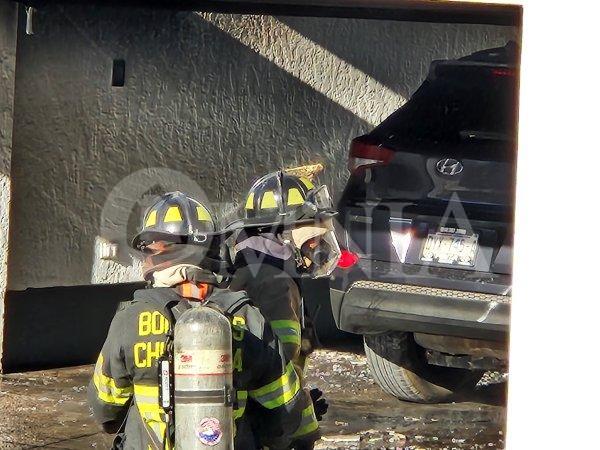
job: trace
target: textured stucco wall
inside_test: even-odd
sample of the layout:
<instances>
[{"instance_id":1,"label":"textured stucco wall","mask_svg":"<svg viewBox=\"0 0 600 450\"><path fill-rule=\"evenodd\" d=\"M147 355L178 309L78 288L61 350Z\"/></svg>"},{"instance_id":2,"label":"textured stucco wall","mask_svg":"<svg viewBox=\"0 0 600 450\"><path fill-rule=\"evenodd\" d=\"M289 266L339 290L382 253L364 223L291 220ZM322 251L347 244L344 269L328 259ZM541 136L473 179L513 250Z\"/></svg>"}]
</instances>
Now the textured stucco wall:
<instances>
[{"instance_id":1,"label":"textured stucco wall","mask_svg":"<svg viewBox=\"0 0 600 450\"><path fill-rule=\"evenodd\" d=\"M0 0L0 354L2 353L3 331L4 305L7 277L8 240L10 203L10 176L12 145L13 115L14 87L17 26L17 4L6 0Z\"/></svg>"},{"instance_id":2,"label":"textured stucco wall","mask_svg":"<svg viewBox=\"0 0 600 450\"><path fill-rule=\"evenodd\" d=\"M489 46L502 45L515 35L515 29L505 27L333 19L217 15L182 12L101 9L91 12L79 7L47 8L36 15L36 36L23 38L18 53L13 163L14 203L9 271L10 289L133 279L139 272L134 268L98 260L94 250L104 229L112 240L125 233L124 216L131 233L141 207L135 203L161 190L200 184L214 202L238 201L255 177L276 168L320 160L328 167L321 179L339 190L345 179L345 161L349 140L369 129L397 107L419 86L432 59L460 56ZM118 57L126 60L126 87L110 87L111 62ZM138 175L148 168L156 168L158 182Z\"/></svg>"}]
</instances>

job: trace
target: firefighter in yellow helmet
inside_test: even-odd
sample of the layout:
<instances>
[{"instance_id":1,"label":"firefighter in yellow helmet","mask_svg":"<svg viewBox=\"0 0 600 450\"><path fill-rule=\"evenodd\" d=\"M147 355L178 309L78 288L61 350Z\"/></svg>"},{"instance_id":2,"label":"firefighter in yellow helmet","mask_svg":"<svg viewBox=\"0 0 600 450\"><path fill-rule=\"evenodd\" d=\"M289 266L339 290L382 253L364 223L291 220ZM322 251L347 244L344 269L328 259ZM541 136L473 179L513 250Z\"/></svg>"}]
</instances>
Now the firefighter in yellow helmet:
<instances>
[{"instance_id":1,"label":"firefighter in yellow helmet","mask_svg":"<svg viewBox=\"0 0 600 450\"><path fill-rule=\"evenodd\" d=\"M222 312L232 322L233 382L236 393L233 412L236 449L257 449L259 439L248 424L247 400L255 404L252 413L262 425L261 431L271 437L276 445L283 448L291 442L293 434L300 425L306 399L293 364L287 361L276 337L258 309L252 306L245 292L234 292L220 288L221 236L215 232L214 217L207 206L180 192L164 194L145 214L142 231L134 238L133 245L143 253L143 275L149 283L149 288L136 291L132 300L121 304L112 322L88 389L88 399L95 418L108 433L117 433L113 448L137 450L173 448L173 416L159 404L158 361L164 353L176 319L195 302L202 302Z\"/></svg>"},{"instance_id":2,"label":"firefighter in yellow helmet","mask_svg":"<svg viewBox=\"0 0 600 450\"><path fill-rule=\"evenodd\" d=\"M326 186L315 186L309 179L279 171L264 176L254 183L245 200L243 219L228 225L234 229L241 229L234 243L234 276L229 288L236 291L245 290L267 320L283 345L286 357L296 365L299 373L303 373L306 359L312 350L316 340L313 329L305 318L299 282L301 276L320 277L328 276L336 265L340 254L339 246L335 237L332 218L335 214ZM327 409L327 403L318 389L309 392L313 401L304 408L302 426L296 431L293 449L312 449L315 441L320 437L318 422Z\"/></svg>"}]
</instances>

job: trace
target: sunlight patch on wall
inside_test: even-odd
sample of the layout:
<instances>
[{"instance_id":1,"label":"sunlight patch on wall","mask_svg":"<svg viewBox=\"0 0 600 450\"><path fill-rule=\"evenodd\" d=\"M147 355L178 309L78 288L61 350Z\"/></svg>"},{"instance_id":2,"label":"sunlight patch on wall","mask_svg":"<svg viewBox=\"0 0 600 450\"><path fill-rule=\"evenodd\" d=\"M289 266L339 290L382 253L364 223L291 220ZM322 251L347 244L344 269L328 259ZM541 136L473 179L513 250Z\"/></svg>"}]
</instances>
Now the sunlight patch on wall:
<instances>
[{"instance_id":1,"label":"sunlight patch on wall","mask_svg":"<svg viewBox=\"0 0 600 450\"><path fill-rule=\"evenodd\" d=\"M331 52L322 46L312 41L287 25L270 16L230 15L198 12L200 17L227 33L277 66L368 123L375 126L406 102L405 98Z\"/></svg>"}]
</instances>

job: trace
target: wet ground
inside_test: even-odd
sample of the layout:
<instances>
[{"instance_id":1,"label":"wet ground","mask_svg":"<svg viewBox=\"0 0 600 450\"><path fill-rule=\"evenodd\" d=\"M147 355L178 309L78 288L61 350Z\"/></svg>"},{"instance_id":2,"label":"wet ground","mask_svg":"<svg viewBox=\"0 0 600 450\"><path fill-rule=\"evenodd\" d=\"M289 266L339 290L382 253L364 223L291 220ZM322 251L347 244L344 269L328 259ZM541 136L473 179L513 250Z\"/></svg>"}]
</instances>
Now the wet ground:
<instances>
[{"instance_id":1,"label":"wet ground","mask_svg":"<svg viewBox=\"0 0 600 450\"><path fill-rule=\"evenodd\" d=\"M421 405L401 402L381 391L371 378L365 358L358 349L343 351L320 350L313 354L309 368L308 383L325 391L330 403L329 411L322 422L323 440L317 444L317 449L380 449L384 448L433 449L488 449L504 447L505 389L504 376L489 375L472 396L459 402L439 405ZM40 448L67 449L108 448L110 439L99 431L90 416L86 403L86 388L92 369L91 365L82 367L0 376L0 449L25 449Z\"/></svg>"},{"instance_id":2,"label":"wet ground","mask_svg":"<svg viewBox=\"0 0 600 450\"><path fill-rule=\"evenodd\" d=\"M316 448L323 449L353 448L358 449L485 449L504 448L506 389L506 378L504 374L492 373L486 374L472 395L454 403L431 405L426 405L402 402L382 391L372 378L364 355L360 352L320 351L313 355L309 369L308 383L325 391L330 403L330 408L322 424L323 438Z\"/></svg>"}]
</instances>

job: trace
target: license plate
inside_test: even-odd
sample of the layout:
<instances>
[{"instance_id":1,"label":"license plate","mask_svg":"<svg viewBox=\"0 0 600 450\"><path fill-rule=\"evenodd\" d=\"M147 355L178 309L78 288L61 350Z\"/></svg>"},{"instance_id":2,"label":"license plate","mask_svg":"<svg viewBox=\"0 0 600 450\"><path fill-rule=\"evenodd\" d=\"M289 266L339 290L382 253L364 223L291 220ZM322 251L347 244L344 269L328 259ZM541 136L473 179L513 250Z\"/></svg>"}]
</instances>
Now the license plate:
<instances>
[{"instance_id":1,"label":"license plate","mask_svg":"<svg viewBox=\"0 0 600 450\"><path fill-rule=\"evenodd\" d=\"M478 235L466 235L442 233L432 233L427 236L421 255L421 261L434 263L474 267L476 258L478 243Z\"/></svg>"}]
</instances>

